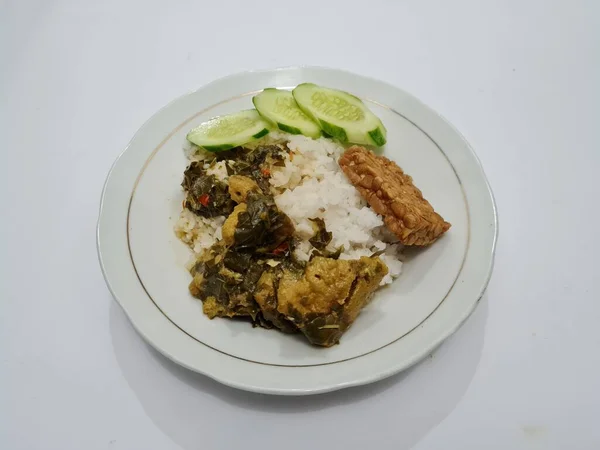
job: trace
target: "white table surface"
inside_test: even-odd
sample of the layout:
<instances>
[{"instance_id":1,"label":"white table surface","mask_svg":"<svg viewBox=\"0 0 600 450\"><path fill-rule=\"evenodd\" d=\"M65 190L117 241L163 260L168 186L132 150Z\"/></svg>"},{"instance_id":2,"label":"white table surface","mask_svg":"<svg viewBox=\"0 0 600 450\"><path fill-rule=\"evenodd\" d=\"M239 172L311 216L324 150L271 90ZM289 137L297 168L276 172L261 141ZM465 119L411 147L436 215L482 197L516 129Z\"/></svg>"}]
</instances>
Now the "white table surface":
<instances>
[{"instance_id":1,"label":"white table surface","mask_svg":"<svg viewBox=\"0 0 600 450\"><path fill-rule=\"evenodd\" d=\"M152 1L0 0L0 167L1 173L0 270L0 449L38 449L300 449L600 449L600 312L599 215L600 151L600 3L596 0L476 0L262 1ZM495 271L485 298L465 326L423 362L405 373L374 385L308 398L276 398L235 391L178 367L156 353L138 337L106 289L96 257L95 230L101 186L111 164L140 125L169 100L216 78L240 70L304 64L338 67L385 80L416 95L455 124L478 152L497 198L501 228Z\"/></svg>"}]
</instances>

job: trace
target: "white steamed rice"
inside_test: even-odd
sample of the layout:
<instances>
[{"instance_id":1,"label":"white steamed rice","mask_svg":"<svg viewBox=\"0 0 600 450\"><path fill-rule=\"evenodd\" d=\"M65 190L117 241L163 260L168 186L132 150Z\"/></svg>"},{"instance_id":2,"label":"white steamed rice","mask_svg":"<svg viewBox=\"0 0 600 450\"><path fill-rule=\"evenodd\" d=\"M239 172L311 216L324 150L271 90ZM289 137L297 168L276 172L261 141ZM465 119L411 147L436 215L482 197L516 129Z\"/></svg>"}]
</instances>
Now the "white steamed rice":
<instances>
[{"instance_id":1,"label":"white steamed rice","mask_svg":"<svg viewBox=\"0 0 600 450\"><path fill-rule=\"evenodd\" d=\"M289 216L295 225L297 237L301 240L295 251L295 256L304 262L309 259L312 246L308 241L314 233L310 218L322 218L333 237L328 249L333 251L343 245L342 259L354 259L381 251L385 252L379 256L388 267L389 273L382 281L381 285L389 283L400 274L402 268L401 255L401 245L394 242L393 236L383 224L382 217L373 211L346 177L337 162L344 150L342 146L326 138L313 139L297 135L272 134L268 140L289 140L287 145L291 152L285 156L285 167L272 167L270 180L275 201L279 209ZM221 228L225 218L221 217L208 219L199 217L184 208L175 226L176 235L198 255L221 238ZM220 179L227 177L224 161L211 168L210 172ZM204 160L204 153L192 153L188 151L189 159Z\"/></svg>"}]
</instances>

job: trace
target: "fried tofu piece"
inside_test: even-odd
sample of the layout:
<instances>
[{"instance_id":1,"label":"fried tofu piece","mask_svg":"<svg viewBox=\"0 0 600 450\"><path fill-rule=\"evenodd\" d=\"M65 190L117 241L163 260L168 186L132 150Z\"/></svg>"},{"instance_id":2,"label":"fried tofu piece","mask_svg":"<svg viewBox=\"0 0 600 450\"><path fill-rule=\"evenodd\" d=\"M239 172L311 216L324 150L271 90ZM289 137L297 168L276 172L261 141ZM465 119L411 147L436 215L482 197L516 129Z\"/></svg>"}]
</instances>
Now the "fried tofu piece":
<instances>
[{"instance_id":1,"label":"fried tofu piece","mask_svg":"<svg viewBox=\"0 0 600 450\"><path fill-rule=\"evenodd\" d=\"M238 216L247 210L247 203L239 203L234 209L232 213L228 216L223 225L222 230L222 234L223 240L226 245L233 245L235 238L235 233L238 223Z\"/></svg>"},{"instance_id":2,"label":"fried tofu piece","mask_svg":"<svg viewBox=\"0 0 600 450\"><path fill-rule=\"evenodd\" d=\"M254 302L247 296L241 294L231 300L229 304L225 305L218 301L219 300L212 296L207 297L203 302L203 312L211 319L218 317L224 317L228 318L237 317L250 317L255 320L259 312Z\"/></svg>"},{"instance_id":3,"label":"fried tofu piece","mask_svg":"<svg viewBox=\"0 0 600 450\"><path fill-rule=\"evenodd\" d=\"M357 260L337 260L321 257L315 257L309 263L304 272L292 271L284 271L278 285L276 299L277 311L298 328L312 344L329 347L337 343L342 335L351 325L368 302L382 279L388 272L387 266L377 257L362 257Z\"/></svg>"},{"instance_id":4,"label":"fried tofu piece","mask_svg":"<svg viewBox=\"0 0 600 450\"><path fill-rule=\"evenodd\" d=\"M431 205L423 196L420 190L414 185L411 177L403 172L397 164L382 156L378 156L363 147L357 146L351 146L342 156L339 161L339 165L352 183L375 211L383 216L385 224L398 238L402 244L409 245L425 246L431 244L450 228L451 224L445 221L440 215L436 213Z\"/></svg>"},{"instance_id":5,"label":"fried tofu piece","mask_svg":"<svg viewBox=\"0 0 600 450\"><path fill-rule=\"evenodd\" d=\"M277 311L277 292L279 281L284 272L274 268L263 272L257 284L254 294L254 299L260 308L263 316L266 320L285 333L296 333L298 330L293 323L287 320L282 314Z\"/></svg>"},{"instance_id":6,"label":"fried tofu piece","mask_svg":"<svg viewBox=\"0 0 600 450\"><path fill-rule=\"evenodd\" d=\"M228 178L229 189L229 193L232 199L237 203L241 203L246 202L247 196L249 192L254 191L259 191L260 189L258 185L255 181L248 177L239 175L233 175Z\"/></svg>"}]
</instances>

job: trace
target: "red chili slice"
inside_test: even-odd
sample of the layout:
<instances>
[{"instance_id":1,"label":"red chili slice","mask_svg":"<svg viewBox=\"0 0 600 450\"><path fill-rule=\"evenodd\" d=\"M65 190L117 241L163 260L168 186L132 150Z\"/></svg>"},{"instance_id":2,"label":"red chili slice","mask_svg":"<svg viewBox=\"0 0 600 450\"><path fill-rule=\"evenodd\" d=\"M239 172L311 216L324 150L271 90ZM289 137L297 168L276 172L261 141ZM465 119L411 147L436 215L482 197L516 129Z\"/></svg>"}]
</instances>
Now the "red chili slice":
<instances>
[{"instance_id":1,"label":"red chili slice","mask_svg":"<svg viewBox=\"0 0 600 450\"><path fill-rule=\"evenodd\" d=\"M287 242L284 242L274 249L272 253L277 256L283 254L287 251L289 247Z\"/></svg>"},{"instance_id":2,"label":"red chili slice","mask_svg":"<svg viewBox=\"0 0 600 450\"><path fill-rule=\"evenodd\" d=\"M199 197L199 201L204 207L208 206L208 205L210 201L210 196L207 194L203 194Z\"/></svg>"}]
</instances>

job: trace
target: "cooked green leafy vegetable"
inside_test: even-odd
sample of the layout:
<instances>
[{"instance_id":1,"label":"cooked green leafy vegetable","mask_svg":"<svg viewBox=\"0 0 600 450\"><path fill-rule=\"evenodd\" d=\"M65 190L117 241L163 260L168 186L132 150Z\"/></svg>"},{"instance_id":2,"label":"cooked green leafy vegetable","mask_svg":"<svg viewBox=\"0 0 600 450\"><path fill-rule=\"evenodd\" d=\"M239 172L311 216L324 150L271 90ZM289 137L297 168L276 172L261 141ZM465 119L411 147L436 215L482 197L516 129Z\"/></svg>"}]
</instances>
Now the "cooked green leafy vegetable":
<instances>
[{"instance_id":1,"label":"cooked green leafy vegetable","mask_svg":"<svg viewBox=\"0 0 600 450\"><path fill-rule=\"evenodd\" d=\"M274 256L280 256L288 253L290 244L282 246L287 239L289 241L294 231L294 227L289 217L280 211L275 204L272 197L256 192L249 192L247 199L247 210L239 214L234 237L234 247L239 250L250 249L260 254L270 254Z\"/></svg>"},{"instance_id":2,"label":"cooked green leafy vegetable","mask_svg":"<svg viewBox=\"0 0 600 450\"><path fill-rule=\"evenodd\" d=\"M310 260L318 256L337 260L345 248L342 246L333 251L329 250L326 247L332 242L332 233L327 231L325 221L319 217L311 219L315 233L309 241L315 249L311 253Z\"/></svg>"},{"instance_id":3,"label":"cooked green leafy vegetable","mask_svg":"<svg viewBox=\"0 0 600 450\"><path fill-rule=\"evenodd\" d=\"M332 239L332 233L327 231L325 223L323 219L319 218L314 218L309 220L311 220L313 224L313 228L315 229L315 235L308 240L314 247L320 250L325 249Z\"/></svg>"},{"instance_id":4,"label":"cooked green leafy vegetable","mask_svg":"<svg viewBox=\"0 0 600 450\"><path fill-rule=\"evenodd\" d=\"M227 184L216 179L215 175L207 175L202 162L192 162L184 172L184 178L182 185L186 192L185 207L197 214L204 217L213 217L221 215L227 216L232 212L235 205L229 193Z\"/></svg>"},{"instance_id":5,"label":"cooked green leafy vegetable","mask_svg":"<svg viewBox=\"0 0 600 450\"><path fill-rule=\"evenodd\" d=\"M202 262L195 265L190 272L194 276L194 280L190 286L190 289L194 295L204 301L213 299L220 308L216 315L236 316L250 316L254 321L260 311L253 298L253 294L257 283L266 267L262 261L256 261L250 253L240 253L230 249L224 248L218 243L209 250L210 258L205 258Z\"/></svg>"},{"instance_id":6,"label":"cooked green leafy vegetable","mask_svg":"<svg viewBox=\"0 0 600 450\"><path fill-rule=\"evenodd\" d=\"M258 185L267 196L270 192L270 186L268 182L270 175L270 171L269 166L284 162L282 153L285 151L280 145L262 145L255 148L238 147L227 151L221 152L216 155L216 161L227 160L227 171L229 176L234 175L239 175L251 177Z\"/></svg>"},{"instance_id":7,"label":"cooked green leafy vegetable","mask_svg":"<svg viewBox=\"0 0 600 450\"><path fill-rule=\"evenodd\" d=\"M249 253L242 253L229 250L225 255L223 260L225 267L236 272L240 273L244 273L247 268L249 267L252 262L252 255Z\"/></svg>"},{"instance_id":8,"label":"cooked green leafy vegetable","mask_svg":"<svg viewBox=\"0 0 600 450\"><path fill-rule=\"evenodd\" d=\"M335 251L328 251L327 249L319 250L316 249L311 252L310 260L318 256L322 257L336 260L340 258L341 253L345 250L343 245L334 250Z\"/></svg>"}]
</instances>

